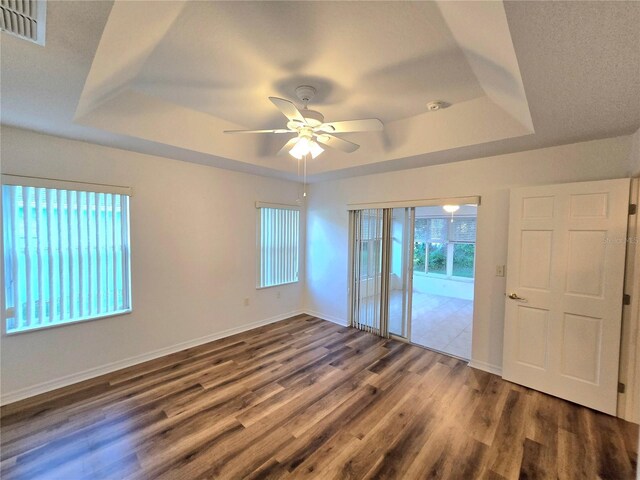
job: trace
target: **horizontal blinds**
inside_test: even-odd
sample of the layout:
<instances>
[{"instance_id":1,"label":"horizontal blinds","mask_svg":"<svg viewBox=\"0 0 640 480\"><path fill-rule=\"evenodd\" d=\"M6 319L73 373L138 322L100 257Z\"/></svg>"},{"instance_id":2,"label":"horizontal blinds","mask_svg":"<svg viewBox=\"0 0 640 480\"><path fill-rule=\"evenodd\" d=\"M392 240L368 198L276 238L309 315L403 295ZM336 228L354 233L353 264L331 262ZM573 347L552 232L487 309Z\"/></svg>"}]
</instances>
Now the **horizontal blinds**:
<instances>
[{"instance_id":1,"label":"horizontal blinds","mask_svg":"<svg viewBox=\"0 0 640 480\"><path fill-rule=\"evenodd\" d=\"M476 218L467 218L464 217L460 218L454 218L452 222L449 223L449 241L454 242L475 243L476 239Z\"/></svg>"},{"instance_id":2,"label":"horizontal blinds","mask_svg":"<svg viewBox=\"0 0 640 480\"><path fill-rule=\"evenodd\" d=\"M10 333L52 326L125 311L130 309L128 196L110 193L6 185L2 186L4 223L4 239L6 332Z\"/></svg>"},{"instance_id":3,"label":"horizontal blinds","mask_svg":"<svg viewBox=\"0 0 640 480\"><path fill-rule=\"evenodd\" d=\"M444 218L417 218L415 221L416 226L415 233L415 240L423 242L432 242L441 243L447 241L447 231L449 220Z\"/></svg>"},{"instance_id":4,"label":"horizontal blinds","mask_svg":"<svg viewBox=\"0 0 640 480\"><path fill-rule=\"evenodd\" d=\"M469 243L474 243L476 238L476 217L441 218L437 218L417 218L415 221L415 241L426 243L444 243L448 242Z\"/></svg>"},{"instance_id":5,"label":"horizontal blinds","mask_svg":"<svg viewBox=\"0 0 640 480\"><path fill-rule=\"evenodd\" d=\"M299 255L299 220L300 214L299 210L291 208L273 208L261 206L259 210L260 219L259 236L259 248L260 258L258 287L269 287L298 281Z\"/></svg>"},{"instance_id":6,"label":"horizontal blinds","mask_svg":"<svg viewBox=\"0 0 640 480\"><path fill-rule=\"evenodd\" d=\"M132 196L133 192L132 187L80 182L55 179L16 175L2 174L2 184L8 185L54 189L73 191L88 191L98 193L107 193L121 195Z\"/></svg>"}]
</instances>

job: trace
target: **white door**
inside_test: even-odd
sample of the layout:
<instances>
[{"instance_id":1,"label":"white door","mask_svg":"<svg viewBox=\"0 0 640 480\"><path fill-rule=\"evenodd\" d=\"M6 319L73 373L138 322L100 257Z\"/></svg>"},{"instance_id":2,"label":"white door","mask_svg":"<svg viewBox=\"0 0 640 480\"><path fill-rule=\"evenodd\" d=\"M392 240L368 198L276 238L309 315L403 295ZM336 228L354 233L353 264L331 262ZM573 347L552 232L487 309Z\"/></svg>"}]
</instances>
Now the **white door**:
<instances>
[{"instance_id":1,"label":"white door","mask_svg":"<svg viewBox=\"0 0 640 480\"><path fill-rule=\"evenodd\" d=\"M621 320L630 180L626 179L612 180L513 189L511 193L503 365L503 378L615 416L616 410Z\"/></svg>"}]
</instances>

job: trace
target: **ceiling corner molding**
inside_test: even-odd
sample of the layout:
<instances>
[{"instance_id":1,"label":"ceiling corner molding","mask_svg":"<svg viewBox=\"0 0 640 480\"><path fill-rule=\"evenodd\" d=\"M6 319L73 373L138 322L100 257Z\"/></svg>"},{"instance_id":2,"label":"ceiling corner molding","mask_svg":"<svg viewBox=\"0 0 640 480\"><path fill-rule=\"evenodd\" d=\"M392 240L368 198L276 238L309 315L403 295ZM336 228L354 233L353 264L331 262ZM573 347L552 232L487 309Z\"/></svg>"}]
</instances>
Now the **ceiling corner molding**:
<instances>
[{"instance_id":1,"label":"ceiling corner molding","mask_svg":"<svg viewBox=\"0 0 640 480\"><path fill-rule=\"evenodd\" d=\"M503 1L485 2L461 1L460 2L438 1L438 7L453 36L462 49L475 76L488 97L531 133L535 132L525 91L506 15Z\"/></svg>"},{"instance_id":2,"label":"ceiling corner molding","mask_svg":"<svg viewBox=\"0 0 640 480\"><path fill-rule=\"evenodd\" d=\"M188 2L184 0L176 0L164 2L153 2L151 8L149 2L115 2L112 8L76 109L74 120L81 118L97 106L114 97L137 76L149 56L174 23Z\"/></svg>"}]
</instances>

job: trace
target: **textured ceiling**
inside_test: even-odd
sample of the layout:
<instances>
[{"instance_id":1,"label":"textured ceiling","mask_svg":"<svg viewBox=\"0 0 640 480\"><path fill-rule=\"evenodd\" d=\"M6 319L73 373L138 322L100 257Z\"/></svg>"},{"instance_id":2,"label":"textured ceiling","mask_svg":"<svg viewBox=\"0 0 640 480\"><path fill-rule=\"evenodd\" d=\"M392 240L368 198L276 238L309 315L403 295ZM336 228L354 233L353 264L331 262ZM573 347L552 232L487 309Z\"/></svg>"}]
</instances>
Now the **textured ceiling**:
<instances>
[{"instance_id":1,"label":"textured ceiling","mask_svg":"<svg viewBox=\"0 0 640 480\"><path fill-rule=\"evenodd\" d=\"M506 2L505 7L527 94L531 98L530 109L537 132L555 134L556 138L567 140L630 133L640 127L640 1L604 2L534 2Z\"/></svg>"},{"instance_id":2,"label":"textured ceiling","mask_svg":"<svg viewBox=\"0 0 640 480\"><path fill-rule=\"evenodd\" d=\"M274 155L287 138L237 137L221 134L224 128L279 127L284 119L267 100L269 94L294 99L295 85L311 82L319 91L314 107L333 120L378 116L385 122L385 132L343 135L363 146L355 154L327 151L309 167L314 180L435 164L629 133L640 127L640 2L223 2L67 1L49 3L46 47L42 47L1 34L2 123L53 134L188 161L261 174L296 178L293 159ZM435 99L450 101L453 107L436 113L426 113L425 103Z\"/></svg>"}]
</instances>

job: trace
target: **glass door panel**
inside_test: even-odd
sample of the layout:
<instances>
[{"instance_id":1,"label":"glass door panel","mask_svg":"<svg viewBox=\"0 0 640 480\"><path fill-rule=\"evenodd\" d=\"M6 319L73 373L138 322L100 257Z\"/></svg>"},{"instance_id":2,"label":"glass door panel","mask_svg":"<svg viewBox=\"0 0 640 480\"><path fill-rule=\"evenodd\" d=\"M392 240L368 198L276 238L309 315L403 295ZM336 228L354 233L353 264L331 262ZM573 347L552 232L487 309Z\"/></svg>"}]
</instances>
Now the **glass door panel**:
<instances>
[{"instance_id":1,"label":"glass door panel","mask_svg":"<svg viewBox=\"0 0 640 480\"><path fill-rule=\"evenodd\" d=\"M409 324L411 296L411 278L413 251L413 208L397 208L392 210L391 221L391 236L390 249L389 276L389 307L388 318L390 334L404 338L409 338Z\"/></svg>"},{"instance_id":2,"label":"glass door panel","mask_svg":"<svg viewBox=\"0 0 640 480\"><path fill-rule=\"evenodd\" d=\"M416 207L413 234L413 270L411 278L409 336L411 342L446 354L465 359L471 358L471 339L472 335L477 205L461 205L452 213L437 205L435 206Z\"/></svg>"}]
</instances>

